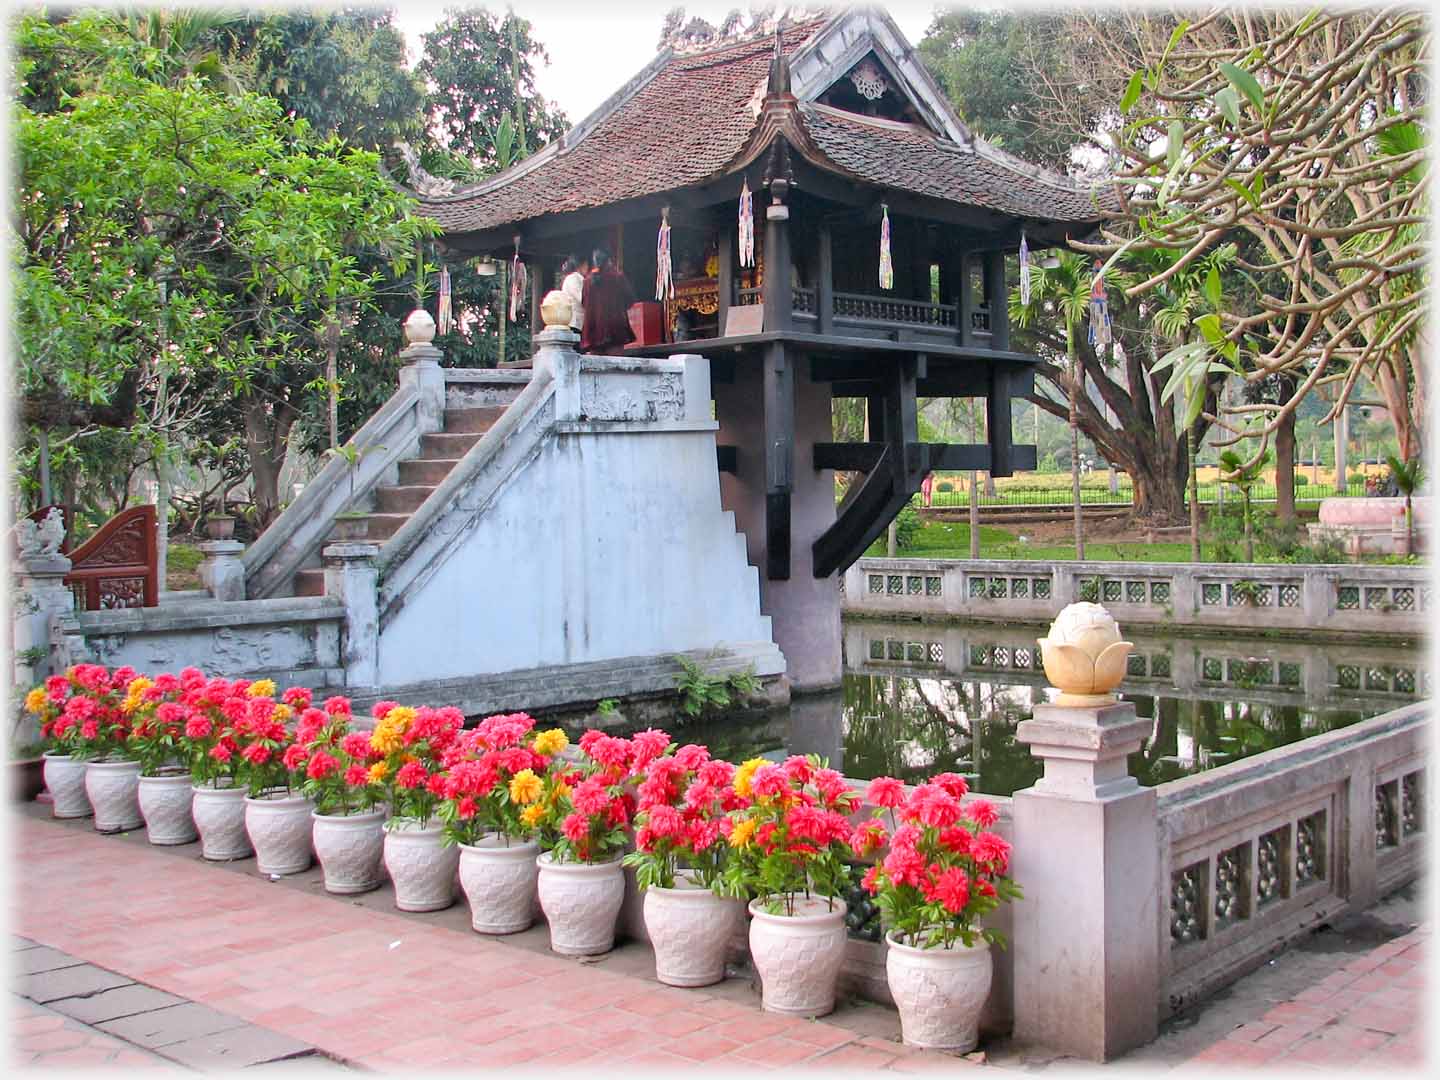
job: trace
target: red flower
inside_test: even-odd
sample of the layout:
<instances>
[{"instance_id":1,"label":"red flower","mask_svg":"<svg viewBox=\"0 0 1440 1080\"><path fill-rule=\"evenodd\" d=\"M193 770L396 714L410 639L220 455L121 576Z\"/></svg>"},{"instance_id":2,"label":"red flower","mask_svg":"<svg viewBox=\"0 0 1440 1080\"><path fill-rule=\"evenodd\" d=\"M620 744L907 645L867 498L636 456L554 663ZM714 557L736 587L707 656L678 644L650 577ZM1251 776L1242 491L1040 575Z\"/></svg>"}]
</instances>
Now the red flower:
<instances>
[{"instance_id":1,"label":"red flower","mask_svg":"<svg viewBox=\"0 0 1440 1080\"><path fill-rule=\"evenodd\" d=\"M585 780L573 789L571 799L575 809L586 814L597 814L605 810L610 800L604 786L598 778L591 777Z\"/></svg>"},{"instance_id":2,"label":"red flower","mask_svg":"<svg viewBox=\"0 0 1440 1080\"><path fill-rule=\"evenodd\" d=\"M710 760L708 748L702 745L692 744L686 744L677 750L674 759L681 764L686 771L697 771Z\"/></svg>"},{"instance_id":3,"label":"red flower","mask_svg":"<svg viewBox=\"0 0 1440 1080\"><path fill-rule=\"evenodd\" d=\"M386 714L394 708L398 707L400 703L388 700L383 700L375 703L372 708L372 717L377 720L383 719Z\"/></svg>"},{"instance_id":4,"label":"red flower","mask_svg":"<svg viewBox=\"0 0 1440 1080\"><path fill-rule=\"evenodd\" d=\"M215 760L222 763L227 763L231 760L232 752L230 748L222 742L218 744L209 751L209 756Z\"/></svg>"},{"instance_id":5,"label":"red flower","mask_svg":"<svg viewBox=\"0 0 1440 1080\"><path fill-rule=\"evenodd\" d=\"M290 687L282 694L282 701L293 708L302 710L311 707L312 693L308 688L300 687Z\"/></svg>"},{"instance_id":6,"label":"red flower","mask_svg":"<svg viewBox=\"0 0 1440 1080\"><path fill-rule=\"evenodd\" d=\"M345 771L344 778L346 784L353 787L365 786L368 782L368 771L364 765L357 764L351 766Z\"/></svg>"},{"instance_id":7,"label":"red flower","mask_svg":"<svg viewBox=\"0 0 1440 1080\"><path fill-rule=\"evenodd\" d=\"M458 817L463 820L468 820L474 817L477 809L477 804L475 799L470 796L464 796L458 801L456 809Z\"/></svg>"},{"instance_id":8,"label":"red flower","mask_svg":"<svg viewBox=\"0 0 1440 1080\"><path fill-rule=\"evenodd\" d=\"M963 911L970 899L969 879L964 870L958 867L952 867L939 874L931 885L926 886L925 893L927 900L940 902L950 913L957 914Z\"/></svg>"},{"instance_id":9,"label":"red flower","mask_svg":"<svg viewBox=\"0 0 1440 1080\"><path fill-rule=\"evenodd\" d=\"M271 758L271 748L262 743L256 742L245 747L241 752L242 757L251 764L257 766L263 765Z\"/></svg>"},{"instance_id":10,"label":"red flower","mask_svg":"<svg viewBox=\"0 0 1440 1080\"><path fill-rule=\"evenodd\" d=\"M685 829L685 824L679 812L673 807L664 804L650 808L648 812L648 822L651 830L657 837L672 837L680 835Z\"/></svg>"},{"instance_id":11,"label":"red flower","mask_svg":"<svg viewBox=\"0 0 1440 1080\"><path fill-rule=\"evenodd\" d=\"M881 869L879 865L872 865L867 870L861 880L861 886L872 895L876 894L879 888L877 879Z\"/></svg>"},{"instance_id":12,"label":"red flower","mask_svg":"<svg viewBox=\"0 0 1440 1080\"><path fill-rule=\"evenodd\" d=\"M350 698L342 696L332 696L324 702L324 710L327 714L348 716L352 713Z\"/></svg>"},{"instance_id":13,"label":"red flower","mask_svg":"<svg viewBox=\"0 0 1440 1080\"><path fill-rule=\"evenodd\" d=\"M977 862L984 863L1002 873L1006 870L1011 849L1010 844L997 834L990 832L982 832L975 838L972 853Z\"/></svg>"},{"instance_id":14,"label":"red flower","mask_svg":"<svg viewBox=\"0 0 1440 1080\"><path fill-rule=\"evenodd\" d=\"M867 801L877 806L885 808L894 808L900 806L905 800L904 786L902 782L892 777L878 777L871 781L865 796Z\"/></svg>"},{"instance_id":15,"label":"red flower","mask_svg":"<svg viewBox=\"0 0 1440 1080\"><path fill-rule=\"evenodd\" d=\"M988 828L998 822L999 815L994 805L988 801L977 799L966 805L964 809L965 816L974 821L983 828Z\"/></svg>"},{"instance_id":16,"label":"red flower","mask_svg":"<svg viewBox=\"0 0 1440 1080\"><path fill-rule=\"evenodd\" d=\"M207 738L212 734L214 726L209 718L201 714L194 714L187 721L185 727L185 734L187 738L198 740Z\"/></svg>"},{"instance_id":17,"label":"red flower","mask_svg":"<svg viewBox=\"0 0 1440 1080\"><path fill-rule=\"evenodd\" d=\"M306 775L313 780L322 780L334 773L339 766L338 760L322 749L316 751L309 761Z\"/></svg>"},{"instance_id":18,"label":"red flower","mask_svg":"<svg viewBox=\"0 0 1440 1080\"><path fill-rule=\"evenodd\" d=\"M883 825L878 821L872 820L862 824L855 829L850 843L857 854L864 857L879 849L885 843L886 831Z\"/></svg>"},{"instance_id":19,"label":"red flower","mask_svg":"<svg viewBox=\"0 0 1440 1080\"><path fill-rule=\"evenodd\" d=\"M295 771L305 764L307 751L304 746L297 744L290 744L282 755L282 761L287 770Z\"/></svg>"},{"instance_id":20,"label":"red flower","mask_svg":"<svg viewBox=\"0 0 1440 1080\"><path fill-rule=\"evenodd\" d=\"M407 789L415 789L426 783L427 777L426 768L417 761L407 763L400 768L396 775L396 783L401 787Z\"/></svg>"},{"instance_id":21,"label":"red flower","mask_svg":"<svg viewBox=\"0 0 1440 1080\"><path fill-rule=\"evenodd\" d=\"M567 816L562 823L561 830L563 834L572 844L579 845L587 838L589 830L589 819L586 815L576 812Z\"/></svg>"},{"instance_id":22,"label":"red flower","mask_svg":"<svg viewBox=\"0 0 1440 1080\"><path fill-rule=\"evenodd\" d=\"M932 777L930 782L937 785L957 799L962 798L969 790L966 780L961 776L955 773L945 772Z\"/></svg>"},{"instance_id":23,"label":"red flower","mask_svg":"<svg viewBox=\"0 0 1440 1080\"><path fill-rule=\"evenodd\" d=\"M345 735L341 742L341 748L350 758L360 761L366 760L371 756L372 750L368 734L361 732L352 732Z\"/></svg>"}]
</instances>

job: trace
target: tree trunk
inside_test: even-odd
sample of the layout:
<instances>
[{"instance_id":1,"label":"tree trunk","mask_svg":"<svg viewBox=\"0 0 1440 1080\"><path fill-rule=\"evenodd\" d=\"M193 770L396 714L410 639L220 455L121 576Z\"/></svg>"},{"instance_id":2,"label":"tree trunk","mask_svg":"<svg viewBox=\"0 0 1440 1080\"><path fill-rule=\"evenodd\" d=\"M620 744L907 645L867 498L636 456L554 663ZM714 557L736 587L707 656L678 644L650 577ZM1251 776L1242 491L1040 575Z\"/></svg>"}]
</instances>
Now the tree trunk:
<instances>
[{"instance_id":1,"label":"tree trunk","mask_svg":"<svg viewBox=\"0 0 1440 1080\"><path fill-rule=\"evenodd\" d=\"M1077 360L1074 339L1074 325L1067 322L1066 332L1071 376L1069 391L1069 422L1071 438L1071 464L1074 534L1077 560L1084 561L1083 515L1082 511L1079 449L1078 399L1082 373Z\"/></svg>"},{"instance_id":2,"label":"tree trunk","mask_svg":"<svg viewBox=\"0 0 1440 1080\"><path fill-rule=\"evenodd\" d=\"M980 517L979 508L980 502L976 484L977 475L975 471L971 471L969 475L969 495L968 500L969 546L970 558L975 559L980 558Z\"/></svg>"},{"instance_id":3,"label":"tree trunk","mask_svg":"<svg viewBox=\"0 0 1440 1080\"><path fill-rule=\"evenodd\" d=\"M1275 434L1277 502L1276 507L1277 519L1281 524L1293 523L1296 519L1295 494L1295 413L1293 409L1278 426Z\"/></svg>"},{"instance_id":4,"label":"tree trunk","mask_svg":"<svg viewBox=\"0 0 1440 1080\"><path fill-rule=\"evenodd\" d=\"M288 436L297 414L296 410L287 403L276 404L273 417L262 398L252 397L245 402L245 444L251 467L252 491L258 519L258 528L262 530L279 514L279 480L287 452Z\"/></svg>"},{"instance_id":5,"label":"tree trunk","mask_svg":"<svg viewBox=\"0 0 1440 1080\"><path fill-rule=\"evenodd\" d=\"M1255 561L1252 529L1250 496L1249 487L1245 486L1241 491L1242 499L1242 509L1247 564Z\"/></svg>"},{"instance_id":6,"label":"tree trunk","mask_svg":"<svg viewBox=\"0 0 1440 1080\"><path fill-rule=\"evenodd\" d=\"M1188 451L1189 515L1191 546L1191 562L1201 562L1199 508L1197 446L1196 427L1192 424L1187 433Z\"/></svg>"}]
</instances>

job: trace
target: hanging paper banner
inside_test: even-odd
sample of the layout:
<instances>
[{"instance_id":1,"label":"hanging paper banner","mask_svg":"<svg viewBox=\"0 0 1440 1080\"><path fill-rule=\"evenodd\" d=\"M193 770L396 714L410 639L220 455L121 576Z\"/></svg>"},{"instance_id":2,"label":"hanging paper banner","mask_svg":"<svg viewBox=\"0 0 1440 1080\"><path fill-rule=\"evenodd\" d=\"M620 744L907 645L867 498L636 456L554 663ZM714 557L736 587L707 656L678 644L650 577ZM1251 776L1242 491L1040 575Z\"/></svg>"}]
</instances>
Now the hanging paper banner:
<instances>
[{"instance_id":1,"label":"hanging paper banner","mask_svg":"<svg viewBox=\"0 0 1440 1080\"><path fill-rule=\"evenodd\" d=\"M437 324L438 333L442 335L450 332L453 322L451 281L448 269L442 266L439 277Z\"/></svg>"},{"instance_id":2,"label":"hanging paper banner","mask_svg":"<svg viewBox=\"0 0 1440 1080\"><path fill-rule=\"evenodd\" d=\"M882 218L880 236L879 271L879 287L888 290L894 288L894 272L891 254L891 239L890 224L888 216L888 206L882 204Z\"/></svg>"},{"instance_id":3,"label":"hanging paper banner","mask_svg":"<svg viewBox=\"0 0 1440 1080\"><path fill-rule=\"evenodd\" d=\"M512 265L509 313L511 321L518 321L520 312L523 307L528 285L528 278L526 266L520 259L519 241L517 236Z\"/></svg>"},{"instance_id":4,"label":"hanging paper banner","mask_svg":"<svg viewBox=\"0 0 1440 1080\"><path fill-rule=\"evenodd\" d=\"M739 198L738 219L739 257L741 268L747 268L755 266L753 197L748 186L748 179L742 179L742 190Z\"/></svg>"},{"instance_id":5,"label":"hanging paper banner","mask_svg":"<svg viewBox=\"0 0 1440 1080\"><path fill-rule=\"evenodd\" d=\"M1089 306L1090 325L1089 330L1089 342L1097 351L1103 353L1112 340L1111 323L1106 294L1101 261L1096 259L1093 266L1094 271Z\"/></svg>"},{"instance_id":6,"label":"hanging paper banner","mask_svg":"<svg viewBox=\"0 0 1440 1080\"><path fill-rule=\"evenodd\" d=\"M671 247L671 229L668 223L668 207L662 209L662 220L657 239L656 300L662 302L674 294L672 270Z\"/></svg>"},{"instance_id":7,"label":"hanging paper banner","mask_svg":"<svg viewBox=\"0 0 1440 1080\"><path fill-rule=\"evenodd\" d=\"M1022 306L1030 305L1031 289L1030 273L1031 271L1029 251L1026 237L1023 229L1020 240L1019 255L1020 283L1020 297Z\"/></svg>"}]
</instances>

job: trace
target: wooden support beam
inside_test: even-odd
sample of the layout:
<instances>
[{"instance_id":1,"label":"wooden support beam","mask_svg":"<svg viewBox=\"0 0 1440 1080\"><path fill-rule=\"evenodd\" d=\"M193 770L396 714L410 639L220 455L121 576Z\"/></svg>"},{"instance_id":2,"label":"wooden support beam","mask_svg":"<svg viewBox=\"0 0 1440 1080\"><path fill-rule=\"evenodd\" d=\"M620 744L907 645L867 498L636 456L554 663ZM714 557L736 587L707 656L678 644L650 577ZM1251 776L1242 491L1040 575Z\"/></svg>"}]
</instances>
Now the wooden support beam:
<instances>
[{"instance_id":1,"label":"wooden support beam","mask_svg":"<svg viewBox=\"0 0 1440 1080\"><path fill-rule=\"evenodd\" d=\"M793 322L792 254L787 220L767 217L765 222L764 251L764 278L762 283L763 315L763 330L768 331L783 331L791 329ZM762 191L756 193L757 201L768 199L768 192Z\"/></svg>"},{"instance_id":2,"label":"wooden support beam","mask_svg":"<svg viewBox=\"0 0 1440 1080\"><path fill-rule=\"evenodd\" d=\"M790 503L793 486L794 406L793 371L782 342L774 342L767 348L764 362L763 383L764 454L766 487L766 572L769 580L788 580L790 576L790 556L791 538Z\"/></svg>"},{"instance_id":3,"label":"wooden support beam","mask_svg":"<svg viewBox=\"0 0 1440 1080\"><path fill-rule=\"evenodd\" d=\"M1002 366L996 366L991 369L986 399L987 433L991 459L989 470L991 476L1011 476L1014 470L1013 457L1010 372Z\"/></svg>"},{"instance_id":4,"label":"wooden support beam","mask_svg":"<svg viewBox=\"0 0 1440 1080\"><path fill-rule=\"evenodd\" d=\"M1005 252L1000 250L987 251L983 257L983 268L990 323L990 346L999 351L1008 351L1010 341L1008 307L1008 293L1005 276Z\"/></svg>"},{"instance_id":5,"label":"wooden support beam","mask_svg":"<svg viewBox=\"0 0 1440 1080\"><path fill-rule=\"evenodd\" d=\"M818 333L829 334L833 332L834 320L834 288L832 234L829 225L822 223L819 228L818 237L817 298L817 309Z\"/></svg>"},{"instance_id":6,"label":"wooden support beam","mask_svg":"<svg viewBox=\"0 0 1440 1080\"><path fill-rule=\"evenodd\" d=\"M962 252L957 259L958 269L958 305L959 339L961 347L969 347L975 344L972 316L976 308L972 269L972 258L968 252Z\"/></svg>"},{"instance_id":7,"label":"wooden support beam","mask_svg":"<svg viewBox=\"0 0 1440 1080\"><path fill-rule=\"evenodd\" d=\"M905 448L906 457L917 458L922 454L929 464L928 468L959 471L989 469L991 461L991 448L986 444L908 443ZM828 469L868 472L875 468L888 444L882 441L859 443L816 443L813 449L813 465L816 470Z\"/></svg>"},{"instance_id":8,"label":"wooden support beam","mask_svg":"<svg viewBox=\"0 0 1440 1080\"><path fill-rule=\"evenodd\" d=\"M733 219L720 229L718 250L717 285L717 321L716 337L724 334L733 298L734 274L734 265L738 236L738 225Z\"/></svg>"}]
</instances>

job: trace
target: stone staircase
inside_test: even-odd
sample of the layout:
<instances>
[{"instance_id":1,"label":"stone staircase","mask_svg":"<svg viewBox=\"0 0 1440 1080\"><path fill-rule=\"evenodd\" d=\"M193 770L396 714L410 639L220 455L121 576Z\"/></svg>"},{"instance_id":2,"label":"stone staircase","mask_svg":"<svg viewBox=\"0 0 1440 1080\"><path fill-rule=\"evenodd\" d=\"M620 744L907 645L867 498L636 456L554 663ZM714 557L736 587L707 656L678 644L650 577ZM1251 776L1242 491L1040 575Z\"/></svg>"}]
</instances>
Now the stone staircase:
<instances>
[{"instance_id":1,"label":"stone staircase","mask_svg":"<svg viewBox=\"0 0 1440 1080\"><path fill-rule=\"evenodd\" d=\"M395 534L460 460L502 416L508 405L448 408L444 412L443 432L422 435L420 457L398 462L398 483L392 486L378 486L373 490L370 506L351 508L367 511L364 519L365 533L360 542L382 543ZM318 567L300 569L294 577L294 596L318 596L324 594L324 571Z\"/></svg>"}]
</instances>

